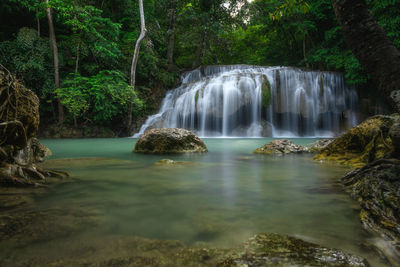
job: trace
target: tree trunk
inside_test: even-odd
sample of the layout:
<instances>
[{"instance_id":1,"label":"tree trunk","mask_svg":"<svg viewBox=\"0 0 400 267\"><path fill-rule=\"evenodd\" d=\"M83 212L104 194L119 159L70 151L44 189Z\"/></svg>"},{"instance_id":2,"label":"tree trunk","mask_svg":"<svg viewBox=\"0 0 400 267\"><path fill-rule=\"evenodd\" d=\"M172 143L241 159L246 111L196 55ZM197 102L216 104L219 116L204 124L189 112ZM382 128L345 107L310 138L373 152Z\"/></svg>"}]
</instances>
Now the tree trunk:
<instances>
[{"instance_id":1,"label":"tree trunk","mask_svg":"<svg viewBox=\"0 0 400 267\"><path fill-rule=\"evenodd\" d=\"M47 6L46 11L48 19L49 29L49 35L52 47L54 64L54 75L55 85L56 89L60 87L59 68L59 61L57 44L52 15L52 10L49 6L48 8ZM62 124L64 119L64 113L62 104L60 98L57 98L58 106L58 120L59 124ZM46 0L46 4L48 5L50 0Z\"/></svg>"},{"instance_id":2,"label":"tree trunk","mask_svg":"<svg viewBox=\"0 0 400 267\"><path fill-rule=\"evenodd\" d=\"M200 61L202 53L203 53L205 40L206 36L206 32L207 31L203 30L201 36L201 38L199 46L197 48L195 56L195 59L192 65L192 68L195 68L199 66L200 65Z\"/></svg>"},{"instance_id":3,"label":"tree trunk","mask_svg":"<svg viewBox=\"0 0 400 267\"><path fill-rule=\"evenodd\" d=\"M38 14L39 12L37 6L36 8L36 17L37 27L38 37L40 37L41 33L40 20Z\"/></svg>"},{"instance_id":4,"label":"tree trunk","mask_svg":"<svg viewBox=\"0 0 400 267\"><path fill-rule=\"evenodd\" d=\"M141 23L141 31L139 36L136 42L135 49L132 61L131 70L131 84L132 90L135 90L135 80L136 68L139 55L140 45L143 39L145 38L147 30L146 31L143 5L143 1L139 0L140 21ZM129 105L127 122L128 130L129 131L131 130L132 122L133 100L133 91L132 93L131 100Z\"/></svg>"},{"instance_id":5,"label":"tree trunk","mask_svg":"<svg viewBox=\"0 0 400 267\"><path fill-rule=\"evenodd\" d=\"M345 41L366 72L376 84L380 92L395 111L400 112L400 53L387 36L382 28L376 22L368 10L365 0L332 0L332 2L338 22L341 26Z\"/></svg>"},{"instance_id":6,"label":"tree trunk","mask_svg":"<svg viewBox=\"0 0 400 267\"><path fill-rule=\"evenodd\" d=\"M168 42L167 59L168 71L171 71L173 67L174 62L173 59L174 50L175 38L175 31L174 33L175 28L176 14L176 9L174 8L170 10L170 11L169 30L168 28L169 35Z\"/></svg>"},{"instance_id":7,"label":"tree trunk","mask_svg":"<svg viewBox=\"0 0 400 267\"><path fill-rule=\"evenodd\" d=\"M76 48L76 52L75 67L75 74L79 73L78 72L79 66L80 48L81 42L81 38L79 37L78 43Z\"/></svg>"}]
</instances>

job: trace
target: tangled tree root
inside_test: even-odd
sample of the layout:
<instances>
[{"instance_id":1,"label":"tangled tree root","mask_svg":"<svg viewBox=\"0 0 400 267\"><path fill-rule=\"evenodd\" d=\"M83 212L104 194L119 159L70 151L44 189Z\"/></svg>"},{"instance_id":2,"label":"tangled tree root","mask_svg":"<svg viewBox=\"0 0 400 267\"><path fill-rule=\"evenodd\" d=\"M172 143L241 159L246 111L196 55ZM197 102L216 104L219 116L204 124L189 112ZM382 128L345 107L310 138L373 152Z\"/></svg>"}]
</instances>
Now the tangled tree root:
<instances>
[{"instance_id":1,"label":"tangled tree root","mask_svg":"<svg viewBox=\"0 0 400 267\"><path fill-rule=\"evenodd\" d=\"M46 181L46 177L52 177L63 178L68 176L68 173L50 170L44 170L36 166L36 163L42 162L44 157L49 154L49 150L41 144L35 137L38 131L39 119L39 99L33 92L26 88L20 83L16 79L5 67L0 64L0 165L0 185L7 186L44 186Z\"/></svg>"}]
</instances>

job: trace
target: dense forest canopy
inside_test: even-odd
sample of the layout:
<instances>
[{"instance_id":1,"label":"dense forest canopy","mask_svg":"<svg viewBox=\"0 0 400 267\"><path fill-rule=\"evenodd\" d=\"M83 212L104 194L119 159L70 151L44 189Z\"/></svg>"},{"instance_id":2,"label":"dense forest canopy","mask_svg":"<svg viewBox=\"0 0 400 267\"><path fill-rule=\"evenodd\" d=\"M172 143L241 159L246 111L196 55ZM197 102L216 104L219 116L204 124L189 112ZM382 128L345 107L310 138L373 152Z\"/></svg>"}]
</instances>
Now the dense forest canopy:
<instances>
[{"instance_id":1,"label":"dense forest canopy","mask_svg":"<svg viewBox=\"0 0 400 267\"><path fill-rule=\"evenodd\" d=\"M337 22L330 0L297 1L273 0L231 0L169 0L163 1L143 0L147 31L146 37L141 47L136 75L136 88L130 88L130 69L136 41L140 34L139 1L131 0L2 0L0 6L0 62L29 87L37 93L41 100L41 115L45 124L57 123L57 99L60 99L66 111L64 124L93 124L120 127L132 102L133 108L133 117L137 119L153 112L157 105L151 96L156 91L173 88L179 81L179 73L202 65L223 64L286 65L323 70L344 71L348 83L369 92L374 91L365 89L371 86L361 66L343 40L341 29ZM375 19L383 28L396 47L400 49L400 0L367 0L368 7ZM53 51L49 37L49 22L47 12L50 8L52 14L59 60L60 87L56 89L54 77Z\"/></svg>"}]
</instances>

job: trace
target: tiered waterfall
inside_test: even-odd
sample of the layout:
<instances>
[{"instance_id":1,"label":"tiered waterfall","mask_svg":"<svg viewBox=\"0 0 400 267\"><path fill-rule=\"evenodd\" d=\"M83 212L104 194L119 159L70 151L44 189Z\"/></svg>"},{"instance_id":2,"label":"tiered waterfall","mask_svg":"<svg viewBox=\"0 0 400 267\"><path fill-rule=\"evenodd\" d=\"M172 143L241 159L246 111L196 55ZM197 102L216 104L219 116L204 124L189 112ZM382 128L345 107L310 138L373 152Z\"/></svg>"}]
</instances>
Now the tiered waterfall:
<instances>
[{"instance_id":1,"label":"tiered waterfall","mask_svg":"<svg viewBox=\"0 0 400 267\"><path fill-rule=\"evenodd\" d=\"M167 93L162 103L160 111L156 114L149 117L135 137L140 136L146 129L166 127L177 127L191 130L203 137L300 137L304 136L311 137L333 136L356 124L357 92L345 84L343 73L308 71L287 67L265 67L241 65L232 66L208 66L183 74L181 86Z\"/></svg>"}]
</instances>

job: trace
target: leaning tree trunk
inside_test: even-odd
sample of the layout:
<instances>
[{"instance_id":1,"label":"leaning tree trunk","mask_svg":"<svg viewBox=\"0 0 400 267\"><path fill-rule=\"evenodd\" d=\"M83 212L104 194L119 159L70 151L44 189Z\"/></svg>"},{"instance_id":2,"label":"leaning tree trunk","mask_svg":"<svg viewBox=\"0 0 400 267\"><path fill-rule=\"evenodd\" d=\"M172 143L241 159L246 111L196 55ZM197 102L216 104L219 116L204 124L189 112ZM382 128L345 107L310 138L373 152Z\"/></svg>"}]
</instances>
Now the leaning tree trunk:
<instances>
[{"instance_id":1,"label":"leaning tree trunk","mask_svg":"<svg viewBox=\"0 0 400 267\"><path fill-rule=\"evenodd\" d=\"M400 52L389 39L382 28L376 22L367 8L365 0L332 0L333 5L337 19L342 28L343 35L346 42L367 73L377 85L381 93L395 111L400 112Z\"/></svg>"},{"instance_id":2,"label":"leaning tree trunk","mask_svg":"<svg viewBox=\"0 0 400 267\"><path fill-rule=\"evenodd\" d=\"M59 63L58 50L56 38L53 21L52 14L52 10L49 6L48 8L47 6L46 11L48 19L49 29L49 35L52 47L54 64L54 73L55 87L56 89L60 87L59 68ZM62 124L64 119L64 113L62 104L60 98L57 98L58 108L58 120L59 124ZM50 0L46 0L46 4L48 5Z\"/></svg>"},{"instance_id":3,"label":"leaning tree trunk","mask_svg":"<svg viewBox=\"0 0 400 267\"><path fill-rule=\"evenodd\" d=\"M143 1L139 0L140 21L141 23L141 31L139 36L136 42L135 49L132 62L131 69L131 85L133 91L135 89L135 82L136 68L138 60L139 55L140 45L143 39L145 38L147 30L146 31L143 5ZM131 100L129 104L127 121L128 131L131 131L132 123L133 100L133 92L132 93Z\"/></svg>"}]
</instances>

